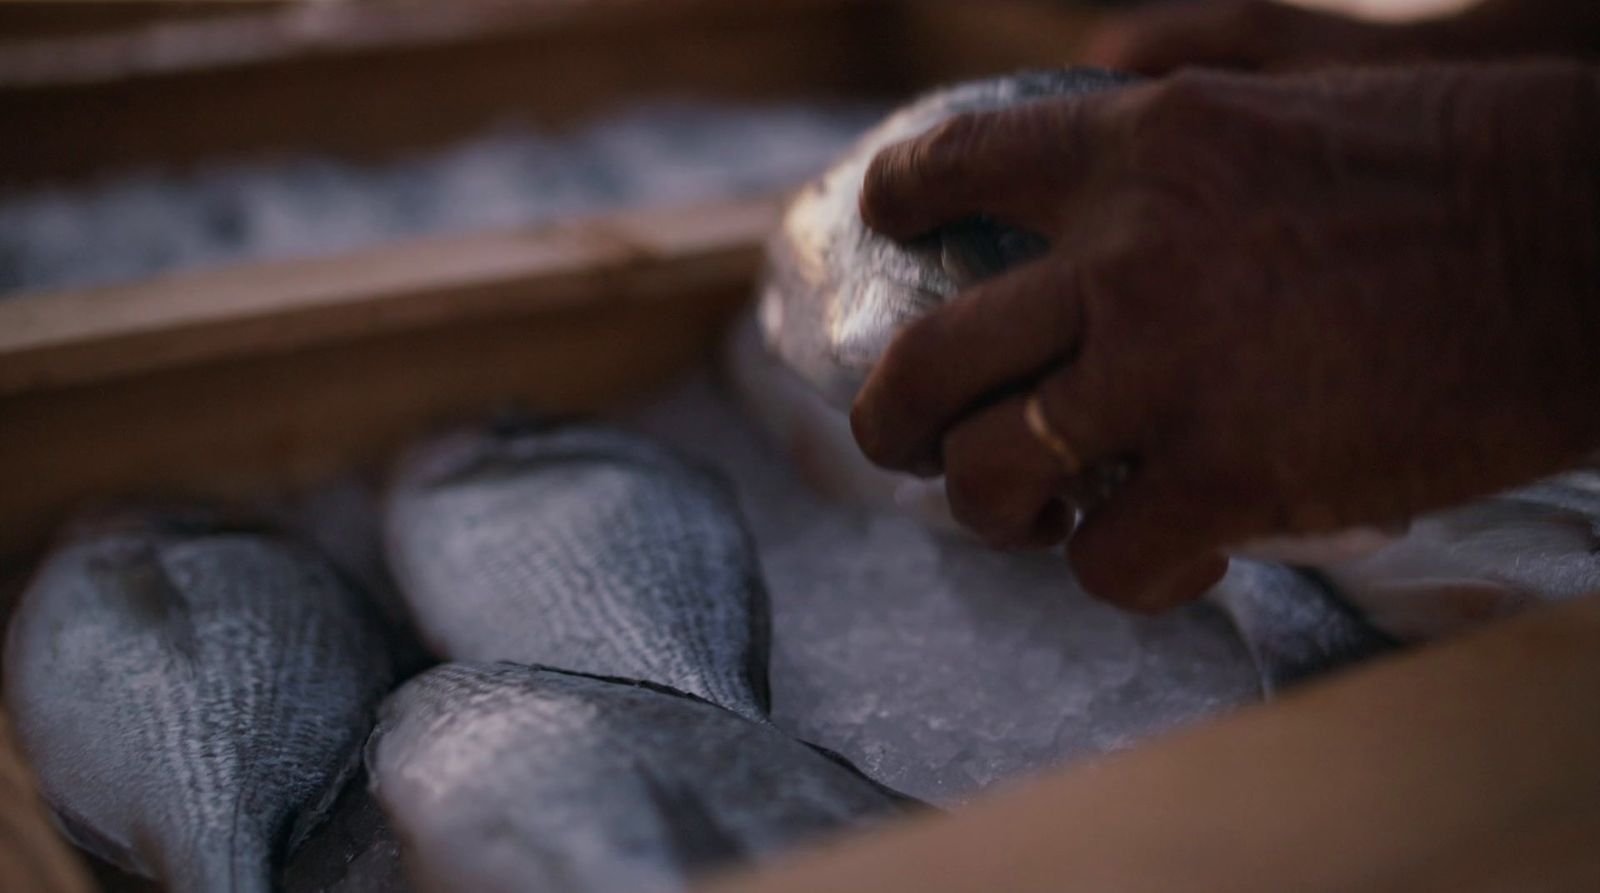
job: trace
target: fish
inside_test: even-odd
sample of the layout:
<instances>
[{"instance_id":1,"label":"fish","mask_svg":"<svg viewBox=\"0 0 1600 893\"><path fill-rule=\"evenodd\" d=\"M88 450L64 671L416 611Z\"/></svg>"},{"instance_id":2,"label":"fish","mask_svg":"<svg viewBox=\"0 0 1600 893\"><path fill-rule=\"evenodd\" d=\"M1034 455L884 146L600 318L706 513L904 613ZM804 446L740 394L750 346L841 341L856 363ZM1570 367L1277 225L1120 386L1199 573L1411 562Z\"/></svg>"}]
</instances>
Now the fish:
<instances>
[{"instance_id":1,"label":"fish","mask_svg":"<svg viewBox=\"0 0 1600 893\"><path fill-rule=\"evenodd\" d=\"M1269 699L1336 670L1397 651L1402 644L1395 636L1379 628L1325 578L1313 570L1235 556L1229 562L1226 574L1204 597L1228 617L1253 662L1262 696Z\"/></svg>"},{"instance_id":2,"label":"fish","mask_svg":"<svg viewBox=\"0 0 1600 893\"><path fill-rule=\"evenodd\" d=\"M804 477L825 494L877 510L907 512L938 530L956 527L932 483L873 469L852 445L844 413L898 331L972 285L1047 252L1048 240L980 217L962 221L905 244L870 231L861 219L857 198L868 166L879 149L921 133L954 115L1122 87L1135 79L1092 69L1066 69L998 77L935 90L893 113L790 199L769 242L751 321L736 327L724 363L749 414L793 456ZM1360 526L1319 536L1270 539L1236 544L1229 551L1237 567L1207 596L1227 612L1257 662L1264 692L1275 692L1340 667L1583 590L1600 588L1600 567L1595 562L1594 521L1600 514L1600 475L1579 469L1571 476L1391 525ZM764 352L750 348L752 327Z\"/></svg>"},{"instance_id":3,"label":"fish","mask_svg":"<svg viewBox=\"0 0 1600 893\"><path fill-rule=\"evenodd\" d=\"M363 596L313 551L280 536L213 521L206 512L133 513L81 522L47 558L25 588L6 635L3 694L21 746L37 773L42 792L66 834L80 846L122 870L159 880L172 893L266 893L282 861L321 819L333 794L360 763L361 747L393 675L384 625Z\"/></svg>"},{"instance_id":4,"label":"fish","mask_svg":"<svg viewBox=\"0 0 1600 893\"><path fill-rule=\"evenodd\" d=\"M974 283L1045 253L1049 243L1041 236L978 218L962 221L906 244L871 231L859 216L858 197L867 168L879 149L919 134L956 114L1000 109L1027 102L1112 89L1133 81L1128 75L1088 68L1033 71L961 84L928 93L905 106L865 133L837 162L794 193L766 247L766 261L756 304L760 328L770 349L835 406L846 409L897 332Z\"/></svg>"},{"instance_id":5,"label":"fish","mask_svg":"<svg viewBox=\"0 0 1600 893\"><path fill-rule=\"evenodd\" d=\"M1521 487L1414 518L1405 535L1368 552L1317 567L1317 572L1368 620L1401 642L1429 642L1542 605L1566 601L1600 591L1600 466L1590 463Z\"/></svg>"},{"instance_id":6,"label":"fish","mask_svg":"<svg viewBox=\"0 0 1600 893\"><path fill-rule=\"evenodd\" d=\"M503 662L443 664L407 682L385 702L365 759L375 795L399 833L411 877L420 891L559 891L585 893L684 889L692 879L846 831L870 826L921 809L913 802L871 781L842 759L705 700L654 684Z\"/></svg>"},{"instance_id":7,"label":"fish","mask_svg":"<svg viewBox=\"0 0 1600 893\"><path fill-rule=\"evenodd\" d=\"M770 639L768 601L754 549L729 485L718 475L643 437L591 423L511 422L453 431L419 445L401 460L385 503L384 545L397 586L426 645L441 659L452 661L510 661L659 683L704 698L750 718L763 719L771 706L767 670Z\"/></svg>"}]
</instances>

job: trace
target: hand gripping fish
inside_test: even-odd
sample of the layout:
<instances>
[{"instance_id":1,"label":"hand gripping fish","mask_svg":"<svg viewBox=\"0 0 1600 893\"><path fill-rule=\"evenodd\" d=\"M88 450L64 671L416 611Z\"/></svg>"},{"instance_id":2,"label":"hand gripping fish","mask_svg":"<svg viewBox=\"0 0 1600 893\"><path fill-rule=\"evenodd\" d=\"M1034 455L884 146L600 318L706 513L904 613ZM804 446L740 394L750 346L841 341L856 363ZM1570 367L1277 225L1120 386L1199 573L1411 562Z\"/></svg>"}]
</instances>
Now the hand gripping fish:
<instances>
[{"instance_id":1,"label":"hand gripping fish","mask_svg":"<svg viewBox=\"0 0 1600 893\"><path fill-rule=\"evenodd\" d=\"M867 167L880 149L933 127L953 115L1120 87L1131 79L1099 70L1070 69L1024 73L950 87L916 100L867 133L836 164L793 196L770 243L754 321L736 333L728 349L729 367L745 404L827 495L913 512L938 527L953 527L936 484L871 468L852 446L844 411L897 332L974 283L1038 256L1049 247L1042 238L981 219L966 220L906 244L868 230L858 212L858 196ZM1227 609L1257 657L1266 689L1390 647L1397 642L1428 637L1531 603L1600 587L1595 529L1597 476L1582 471L1512 494L1414 521L1409 532L1361 529L1325 537L1241 544L1231 574L1211 595ZM1276 562L1315 569L1316 573L1279 573Z\"/></svg>"}]
</instances>

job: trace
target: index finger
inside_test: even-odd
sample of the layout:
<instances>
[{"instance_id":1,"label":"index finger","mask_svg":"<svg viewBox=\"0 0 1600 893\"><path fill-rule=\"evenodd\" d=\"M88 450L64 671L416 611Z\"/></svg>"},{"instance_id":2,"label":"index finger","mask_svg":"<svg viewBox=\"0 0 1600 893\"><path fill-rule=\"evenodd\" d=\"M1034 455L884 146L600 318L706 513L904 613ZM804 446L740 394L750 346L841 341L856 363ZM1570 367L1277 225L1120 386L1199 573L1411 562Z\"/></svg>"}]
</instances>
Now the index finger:
<instances>
[{"instance_id":1,"label":"index finger","mask_svg":"<svg viewBox=\"0 0 1600 893\"><path fill-rule=\"evenodd\" d=\"M896 239L909 239L964 218L983 214L1010 226L1047 234L1057 229L1065 199L1083 177L1090 162L1094 125L1093 111L1104 94L1095 93L1050 100L1037 101L997 111L958 114L918 137L883 148L872 161L865 175L860 196L860 213L868 226Z\"/></svg>"},{"instance_id":2,"label":"index finger","mask_svg":"<svg viewBox=\"0 0 1600 893\"><path fill-rule=\"evenodd\" d=\"M852 430L862 451L873 462L893 469L927 472L938 466L938 444L944 430L988 395L1008 385L1035 378L1075 349L1082 322L1073 267L1051 257L1023 265L965 291L950 303L907 327L895 338L859 393L851 413Z\"/></svg>"}]
</instances>

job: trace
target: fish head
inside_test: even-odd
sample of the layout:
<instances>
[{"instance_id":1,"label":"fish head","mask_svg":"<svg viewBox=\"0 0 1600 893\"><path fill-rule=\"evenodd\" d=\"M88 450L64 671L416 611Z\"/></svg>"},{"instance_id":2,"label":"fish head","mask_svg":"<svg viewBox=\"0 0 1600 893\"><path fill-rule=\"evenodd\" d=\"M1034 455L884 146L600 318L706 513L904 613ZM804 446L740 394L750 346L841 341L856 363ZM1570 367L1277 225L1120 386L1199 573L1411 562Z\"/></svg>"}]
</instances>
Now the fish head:
<instances>
[{"instance_id":1,"label":"fish head","mask_svg":"<svg viewBox=\"0 0 1600 893\"><path fill-rule=\"evenodd\" d=\"M767 269L759 299L758 317L766 344L835 406L846 409L897 332L934 310L958 290L939 264L939 246L934 238L902 245L867 230L854 206L864 165L839 168L803 189L789 205L778 233L768 242Z\"/></svg>"},{"instance_id":2,"label":"fish head","mask_svg":"<svg viewBox=\"0 0 1600 893\"><path fill-rule=\"evenodd\" d=\"M858 201L862 183L873 158L886 146L915 136L959 113L1002 108L1025 102L1113 87L1128 82L1126 76L1094 70L1074 69L1026 73L970 83L934 92L896 112L865 135L837 163L794 195L767 247L766 266L759 294L758 318L766 346L838 408L847 408L894 337L912 322L932 312L968 286L1040 256L1049 246L1044 238L979 217L960 221L912 241L899 242L870 230L861 218Z\"/></svg>"}]
</instances>

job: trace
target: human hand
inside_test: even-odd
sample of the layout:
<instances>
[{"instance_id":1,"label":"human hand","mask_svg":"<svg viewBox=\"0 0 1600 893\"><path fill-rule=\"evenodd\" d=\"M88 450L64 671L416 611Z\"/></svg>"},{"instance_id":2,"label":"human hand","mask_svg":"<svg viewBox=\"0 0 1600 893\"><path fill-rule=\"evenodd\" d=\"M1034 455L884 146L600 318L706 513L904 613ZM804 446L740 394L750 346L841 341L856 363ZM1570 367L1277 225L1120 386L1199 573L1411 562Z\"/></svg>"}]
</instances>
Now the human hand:
<instances>
[{"instance_id":1,"label":"human hand","mask_svg":"<svg viewBox=\"0 0 1600 893\"><path fill-rule=\"evenodd\" d=\"M1119 90L959 117L876 157L860 198L867 223L900 239L979 213L1050 238L1049 255L973 288L899 334L863 389L851 417L858 444L874 462L901 470L943 469L954 516L996 546L1046 546L1065 537L1070 513L1062 498L1097 468L1126 463L1132 474L1072 534L1068 553L1086 589L1127 606L1155 610L1200 593L1225 569L1224 548L1251 540L1387 523L1552 472L1600 445L1600 293L1600 79L1587 67L1550 63L1475 69L1441 68L1263 79L1199 72ZM1049 438L1025 417L1031 393ZM1067 447L1071 461L1049 448L1052 437Z\"/></svg>"}]
</instances>

